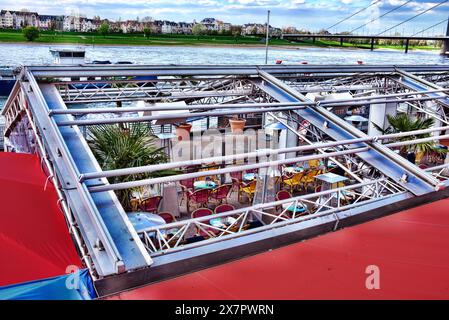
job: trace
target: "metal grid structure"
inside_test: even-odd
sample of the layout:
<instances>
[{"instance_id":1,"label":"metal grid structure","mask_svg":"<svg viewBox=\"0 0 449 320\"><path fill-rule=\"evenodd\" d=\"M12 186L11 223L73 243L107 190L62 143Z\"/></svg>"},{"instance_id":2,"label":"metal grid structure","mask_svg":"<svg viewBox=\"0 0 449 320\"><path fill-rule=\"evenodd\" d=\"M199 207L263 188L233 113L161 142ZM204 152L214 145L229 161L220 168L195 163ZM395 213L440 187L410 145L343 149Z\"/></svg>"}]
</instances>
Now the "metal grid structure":
<instances>
[{"instance_id":1,"label":"metal grid structure","mask_svg":"<svg viewBox=\"0 0 449 320\"><path fill-rule=\"evenodd\" d=\"M11 138L24 118L30 123L34 139L30 142L41 158L58 191L63 210L78 245L96 283L137 272L148 272L148 281L152 281L151 271L174 265L192 265L192 259L208 256L212 261L215 254L229 249L238 256L240 248L262 241L300 233L314 226L332 224L335 230L344 221L380 208L397 207L405 201L442 193L449 182L446 163L423 170L396 153L397 148L408 144L449 139L447 109L449 102L447 84L449 66L306 66L39 66L25 67L2 112L6 119L5 132L7 150L15 146ZM222 175L250 169L272 168L285 164L310 160L330 161L350 179L350 185L327 191L309 191L304 195L285 200L254 204L215 217L233 217L233 223L226 227L211 227L205 218L190 219L136 232L113 191L160 184L212 175ZM277 149L244 150L235 154L199 158L150 166L103 171L88 146L81 130L100 124L164 121L193 117L228 117L233 115L259 115L264 120L273 119L287 127L286 142ZM372 112L384 113L383 105L390 105L412 114L435 119L435 126L431 129L391 134L367 134L341 118L336 111L346 108L367 107ZM204 172L197 172L111 184L108 179L117 176L149 172L211 162L220 163L220 168ZM208 239L193 243L186 242L187 230L196 229L210 234ZM304 207L308 215L303 217L286 214L285 206ZM319 94L328 97L343 92L349 93L352 98L335 98L314 101L309 94ZM115 107L116 102L137 101L149 103L140 107ZM110 118L81 116L107 113L118 115ZM180 111L175 114L150 114L154 111ZM165 102L183 102L182 106L164 105ZM91 106L99 102L112 104L107 107ZM260 223L257 227L247 228L253 222ZM344 201L349 193L352 201ZM424 133L431 137L420 138Z\"/></svg>"}]
</instances>

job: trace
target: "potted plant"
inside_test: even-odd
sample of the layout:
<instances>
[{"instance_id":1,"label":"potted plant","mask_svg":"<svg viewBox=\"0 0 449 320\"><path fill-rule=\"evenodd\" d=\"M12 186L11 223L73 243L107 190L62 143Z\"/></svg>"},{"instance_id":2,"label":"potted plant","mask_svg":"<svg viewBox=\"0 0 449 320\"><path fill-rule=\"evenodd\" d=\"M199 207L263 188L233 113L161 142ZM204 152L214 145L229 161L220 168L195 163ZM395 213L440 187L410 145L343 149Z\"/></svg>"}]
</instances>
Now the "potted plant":
<instances>
[{"instance_id":1,"label":"potted plant","mask_svg":"<svg viewBox=\"0 0 449 320\"><path fill-rule=\"evenodd\" d=\"M390 126L385 130L374 124L375 127L384 134L407 132L428 129L434 126L434 118L415 118L403 113L394 116L388 115L387 116ZM442 149L437 147L438 143L432 141L424 142L402 146L399 151L399 154L413 163L419 163L424 156L430 152L435 152L440 153L447 152ZM427 138L432 135L429 133L402 137L396 140L399 142ZM440 140L440 144L444 143Z\"/></svg>"},{"instance_id":2,"label":"potted plant","mask_svg":"<svg viewBox=\"0 0 449 320\"><path fill-rule=\"evenodd\" d=\"M89 129L89 145L100 166L104 170L112 170L130 167L134 167L166 163L170 160L164 149L157 146L157 138L153 135L150 127L142 123L127 124L127 130L125 131L117 125L100 125L94 126ZM179 173L177 170L162 170L156 172L126 175L108 178L110 183L117 183L163 176ZM116 194L125 211L133 211L133 200L131 195L132 189L125 189L123 190L117 190Z\"/></svg>"},{"instance_id":3,"label":"potted plant","mask_svg":"<svg viewBox=\"0 0 449 320\"><path fill-rule=\"evenodd\" d=\"M178 141L187 140L189 140L190 136L190 132L192 127L192 124L186 123L180 123L180 124L176 126L176 134L178 138Z\"/></svg>"},{"instance_id":4,"label":"potted plant","mask_svg":"<svg viewBox=\"0 0 449 320\"><path fill-rule=\"evenodd\" d=\"M234 116L233 118L229 119L229 121L231 128L231 132L234 133L242 133L246 123L246 119L238 118L238 116Z\"/></svg>"}]
</instances>

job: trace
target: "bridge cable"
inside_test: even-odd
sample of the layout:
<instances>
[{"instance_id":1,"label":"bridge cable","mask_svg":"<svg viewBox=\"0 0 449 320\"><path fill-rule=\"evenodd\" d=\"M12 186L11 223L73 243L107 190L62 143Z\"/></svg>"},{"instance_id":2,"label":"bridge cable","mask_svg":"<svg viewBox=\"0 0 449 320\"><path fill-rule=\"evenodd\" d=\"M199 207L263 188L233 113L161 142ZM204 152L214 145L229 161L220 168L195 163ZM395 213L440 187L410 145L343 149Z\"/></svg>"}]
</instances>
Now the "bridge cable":
<instances>
[{"instance_id":1,"label":"bridge cable","mask_svg":"<svg viewBox=\"0 0 449 320\"><path fill-rule=\"evenodd\" d=\"M387 29L376 35L377 36L379 36L385 33L386 32L391 30L409 21L426 13L448 2L449 0L445 0L419 13L414 16L403 21Z\"/></svg>"},{"instance_id":2,"label":"bridge cable","mask_svg":"<svg viewBox=\"0 0 449 320\"><path fill-rule=\"evenodd\" d=\"M376 4L382 0L378 0L372 3L368 6L363 8L349 16L343 19L331 26L325 29L326 30L328 30L342 23L347 20L348 20L354 16L366 10L372 6Z\"/></svg>"},{"instance_id":3,"label":"bridge cable","mask_svg":"<svg viewBox=\"0 0 449 320\"><path fill-rule=\"evenodd\" d=\"M446 19L445 19L425 29L421 30L418 32L412 35L411 37L413 37L419 34L423 33L428 30L439 25L444 23L449 22L449 18L448 18Z\"/></svg>"},{"instance_id":4,"label":"bridge cable","mask_svg":"<svg viewBox=\"0 0 449 320\"><path fill-rule=\"evenodd\" d=\"M408 0L402 4L388 11L381 15L376 18L374 18L370 21L366 23L365 23L358 27L349 31L349 33L353 33L353 32L358 30L375 21L378 20L383 17L401 8L414 0Z\"/></svg>"}]
</instances>

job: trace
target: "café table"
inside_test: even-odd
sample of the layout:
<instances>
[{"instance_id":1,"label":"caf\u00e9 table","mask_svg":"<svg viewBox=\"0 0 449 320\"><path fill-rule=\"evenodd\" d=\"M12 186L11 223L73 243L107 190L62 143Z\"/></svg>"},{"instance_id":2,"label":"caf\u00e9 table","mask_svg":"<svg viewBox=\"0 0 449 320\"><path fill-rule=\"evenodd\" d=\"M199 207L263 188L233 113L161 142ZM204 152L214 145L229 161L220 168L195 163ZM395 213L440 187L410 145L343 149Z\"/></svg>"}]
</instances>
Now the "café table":
<instances>
[{"instance_id":1,"label":"caf\u00e9 table","mask_svg":"<svg viewBox=\"0 0 449 320\"><path fill-rule=\"evenodd\" d=\"M249 182L255 180L256 176L256 174L254 173L247 173L243 175L243 179L245 182Z\"/></svg>"},{"instance_id":2,"label":"caf\u00e9 table","mask_svg":"<svg viewBox=\"0 0 449 320\"><path fill-rule=\"evenodd\" d=\"M229 216L230 217L224 217L214 218L209 221L210 225L218 228L225 229L237 221L238 220L233 217Z\"/></svg>"},{"instance_id":3,"label":"caf\u00e9 table","mask_svg":"<svg viewBox=\"0 0 449 320\"><path fill-rule=\"evenodd\" d=\"M282 204L283 209L288 209L286 210L292 213L299 214L306 212L306 210L303 206L299 205L296 206L296 209L294 204L285 203L287 204Z\"/></svg>"},{"instance_id":4,"label":"caf\u00e9 table","mask_svg":"<svg viewBox=\"0 0 449 320\"><path fill-rule=\"evenodd\" d=\"M195 181L194 184L194 188L195 190L206 189L213 189L217 187L217 183L216 183L212 181Z\"/></svg>"},{"instance_id":5,"label":"caf\u00e9 table","mask_svg":"<svg viewBox=\"0 0 449 320\"><path fill-rule=\"evenodd\" d=\"M284 173L291 174L300 173L304 171L304 167L298 166L292 166L290 167L285 167L284 169Z\"/></svg>"},{"instance_id":6,"label":"caf\u00e9 table","mask_svg":"<svg viewBox=\"0 0 449 320\"><path fill-rule=\"evenodd\" d=\"M160 216L156 214L149 213L143 212L128 212L127 215L132 224L138 233L148 228L166 224L165 220Z\"/></svg>"}]
</instances>

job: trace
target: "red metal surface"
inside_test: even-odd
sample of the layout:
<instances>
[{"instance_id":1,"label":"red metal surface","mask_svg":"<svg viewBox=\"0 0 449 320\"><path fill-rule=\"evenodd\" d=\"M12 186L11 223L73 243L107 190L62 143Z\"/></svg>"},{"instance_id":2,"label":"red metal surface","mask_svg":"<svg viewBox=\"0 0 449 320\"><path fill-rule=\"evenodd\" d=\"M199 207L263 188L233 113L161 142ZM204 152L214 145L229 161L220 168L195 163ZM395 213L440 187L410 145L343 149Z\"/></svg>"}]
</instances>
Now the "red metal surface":
<instances>
[{"instance_id":1,"label":"red metal surface","mask_svg":"<svg viewBox=\"0 0 449 320\"><path fill-rule=\"evenodd\" d=\"M63 275L69 265L82 266L69 233L63 215L57 205L57 194L50 181L44 191L46 178L42 170L37 156L24 154L6 153L0 153L0 286Z\"/></svg>"},{"instance_id":2,"label":"red metal surface","mask_svg":"<svg viewBox=\"0 0 449 320\"><path fill-rule=\"evenodd\" d=\"M109 299L449 299L449 200L443 200L405 211L383 218L268 252L260 254L176 278L115 295ZM369 265L379 266L380 289L368 290L365 285L368 275L364 272Z\"/></svg>"}]
</instances>

